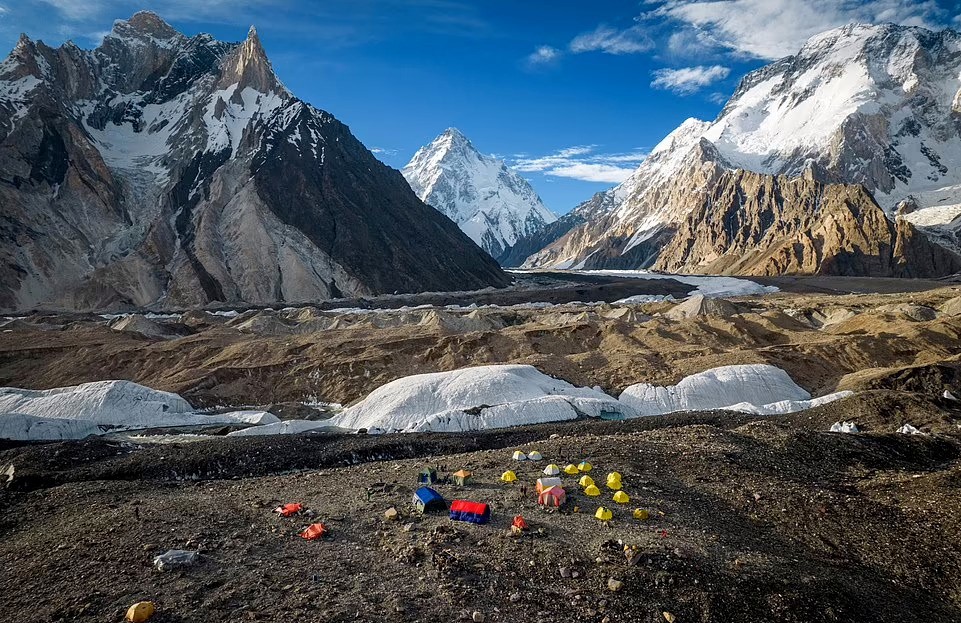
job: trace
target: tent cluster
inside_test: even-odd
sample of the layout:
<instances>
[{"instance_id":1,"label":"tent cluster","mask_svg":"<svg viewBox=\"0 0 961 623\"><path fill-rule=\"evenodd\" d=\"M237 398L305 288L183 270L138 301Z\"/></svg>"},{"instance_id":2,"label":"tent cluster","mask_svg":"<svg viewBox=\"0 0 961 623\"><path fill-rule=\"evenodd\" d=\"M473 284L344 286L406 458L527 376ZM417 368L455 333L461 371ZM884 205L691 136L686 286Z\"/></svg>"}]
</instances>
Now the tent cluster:
<instances>
[{"instance_id":1,"label":"tent cluster","mask_svg":"<svg viewBox=\"0 0 961 623\"><path fill-rule=\"evenodd\" d=\"M520 450L515 450L512 457L516 461L523 461L527 460L534 461L538 461L543 460L543 456L539 451L535 450L531 450L530 452L526 453Z\"/></svg>"}]
</instances>

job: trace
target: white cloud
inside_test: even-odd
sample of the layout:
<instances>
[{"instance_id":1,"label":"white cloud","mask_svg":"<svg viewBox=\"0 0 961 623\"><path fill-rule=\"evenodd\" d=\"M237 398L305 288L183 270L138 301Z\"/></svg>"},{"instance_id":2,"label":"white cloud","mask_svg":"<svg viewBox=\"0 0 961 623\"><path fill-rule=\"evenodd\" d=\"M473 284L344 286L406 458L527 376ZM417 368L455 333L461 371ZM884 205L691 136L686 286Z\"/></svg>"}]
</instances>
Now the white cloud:
<instances>
[{"instance_id":1,"label":"white cloud","mask_svg":"<svg viewBox=\"0 0 961 623\"><path fill-rule=\"evenodd\" d=\"M582 163L576 163L551 169L547 174L557 177L561 177L591 182L617 184L623 182L635 169L600 164Z\"/></svg>"},{"instance_id":2,"label":"white cloud","mask_svg":"<svg viewBox=\"0 0 961 623\"><path fill-rule=\"evenodd\" d=\"M370 147L370 150L373 154L380 155L392 156L397 154L398 150L394 149L390 149L378 147Z\"/></svg>"},{"instance_id":3,"label":"white cloud","mask_svg":"<svg viewBox=\"0 0 961 623\"><path fill-rule=\"evenodd\" d=\"M620 30L601 25L594 30L577 36L569 44L570 52L577 53L599 51L610 54L625 54L645 52L654 48L654 42L645 31L642 25L637 24L629 28Z\"/></svg>"},{"instance_id":4,"label":"white cloud","mask_svg":"<svg viewBox=\"0 0 961 623\"><path fill-rule=\"evenodd\" d=\"M660 69L653 72L655 79L650 83L653 88L668 90L684 95L692 94L713 83L727 78L730 73L730 68L718 65L712 66L699 66L674 69Z\"/></svg>"},{"instance_id":5,"label":"white cloud","mask_svg":"<svg viewBox=\"0 0 961 623\"><path fill-rule=\"evenodd\" d=\"M551 46L544 45L539 47L526 58L526 61L529 66L542 66L551 64L557 61L562 54L560 50Z\"/></svg>"},{"instance_id":6,"label":"white cloud","mask_svg":"<svg viewBox=\"0 0 961 623\"><path fill-rule=\"evenodd\" d=\"M646 157L646 153L640 150L626 153L597 153L597 145L579 145L558 150L554 153L543 156L532 157L522 154L515 155L512 166L515 170L528 173L535 172L548 176L559 177L591 182L608 183L620 183L629 176Z\"/></svg>"},{"instance_id":7,"label":"white cloud","mask_svg":"<svg viewBox=\"0 0 961 623\"><path fill-rule=\"evenodd\" d=\"M824 31L854 22L876 23L887 22L936 28L952 17L934 0L709 0L659 0L660 5L643 18L668 18L680 22L695 31L703 47L719 46L750 57L772 60L796 53L808 38ZM684 43L690 44L694 39L687 38Z\"/></svg>"}]
</instances>

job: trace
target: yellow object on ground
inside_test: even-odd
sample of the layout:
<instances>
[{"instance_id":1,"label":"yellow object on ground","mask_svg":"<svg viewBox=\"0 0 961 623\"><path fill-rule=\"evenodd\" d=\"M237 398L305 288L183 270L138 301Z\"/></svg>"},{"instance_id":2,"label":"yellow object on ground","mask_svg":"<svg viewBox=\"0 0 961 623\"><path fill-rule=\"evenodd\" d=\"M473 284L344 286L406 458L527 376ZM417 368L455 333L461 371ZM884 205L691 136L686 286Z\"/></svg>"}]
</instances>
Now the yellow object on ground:
<instances>
[{"instance_id":1,"label":"yellow object on ground","mask_svg":"<svg viewBox=\"0 0 961 623\"><path fill-rule=\"evenodd\" d=\"M522 461L527 460L527 455L521 451L517 450L516 452L515 450L512 456L513 460Z\"/></svg>"},{"instance_id":2,"label":"yellow object on ground","mask_svg":"<svg viewBox=\"0 0 961 623\"><path fill-rule=\"evenodd\" d=\"M588 462L587 461L583 461L577 466L579 471L582 472L589 472L592 470L593 466Z\"/></svg>"},{"instance_id":3,"label":"yellow object on ground","mask_svg":"<svg viewBox=\"0 0 961 623\"><path fill-rule=\"evenodd\" d=\"M592 478L586 475L582 476L578 482L580 486L585 487L593 486L595 484Z\"/></svg>"},{"instance_id":4,"label":"yellow object on ground","mask_svg":"<svg viewBox=\"0 0 961 623\"><path fill-rule=\"evenodd\" d=\"M580 472L579 471L576 465L572 464L568 464L564 469L564 472L569 475L576 475Z\"/></svg>"},{"instance_id":5,"label":"yellow object on ground","mask_svg":"<svg viewBox=\"0 0 961 623\"><path fill-rule=\"evenodd\" d=\"M629 496L624 491L620 490L614 494L613 499L616 502L620 504L627 504L630 500Z\"/></svg>"},{"instance_id":6,"label":"yellow object on ground","mask_svg":"<svg viewBox=\"0 0 961 623\"><path fill-rule=\"evenodd\" d=\"M643 521L647 520L650 516L648 511L646 509L642 509L638 508L633 511L633 518Z\"/></svg>"},{"instance_id":7,"label":"yellow object on ground","mask_svg":"<svg viewBox=\"0 0 961 623\"><path fill-rule=\"evenodd\" d=\"M595 515L596 518L602 521L608 521L612 519L612 511L603 507L599 507L596 512Z\"/></svg>"},{"instance_id":8,"label":"yellow object on ground","mask_svg":"<svg viewBox=\"0 0 961 623\"><path fill-rule=\"evenodd\" d=\"M612 490L620 490L622 487L621 476L618 472L613 472L608 474L606 482L607 487Z\"/></svg>"},{"instance_id":9,"label":"yellow object on ground","mask_svg":"<svg viewBox=\"0 0 961 623\"><path fill-rule=\"evenodd\" d=\"M585 488L584 493L589 496L595 497L600 495L600 491L595 485L591 484Z\"/></svg>"},{"instance_id":10,"label":"yellow object on ground","mask_svg":"<svg viewBox=\"0 0 961 623\"><path fill-rule=\"evenodd\" d=\"M517 477L514 471L508 470L503 473L501 477L501 481L505 483L511 483L517 480Z\"/></svg>"},{"instance_id":11,"label":"yellow object on ground","mask_svg":"<svg viewBox=\"0 0 961 623\"><path fill-rule=\"evenodd\" d=\"M618 481L618 482L622 480L622 477L620 473L616 472L612 472L607 475L607 480L609 481L614 480Z\"/></svg>"},{"instance_id":12,"label":"yellow object on ground","mask_svg":"<svg viewBox=\"0 0 961 623\"><path fill-rule=\"evenodd\" d=\"M555 464L549 464L543 471L544 474L548 476L556 476L560 474L560 468Z\"/></svg>"},{"instance_id":13,"label":"yellow object on ground","mask_svg":"<svg viewBox=\"0 0 961 623\"><path fill-rule=\"evenodd\" d=\"M148 601L144 601L136 603L129 607L126 614L126 620L131 623L143 623L149 619L155 612L155 607L153 603Z\"/></svg>"}]
</instances>

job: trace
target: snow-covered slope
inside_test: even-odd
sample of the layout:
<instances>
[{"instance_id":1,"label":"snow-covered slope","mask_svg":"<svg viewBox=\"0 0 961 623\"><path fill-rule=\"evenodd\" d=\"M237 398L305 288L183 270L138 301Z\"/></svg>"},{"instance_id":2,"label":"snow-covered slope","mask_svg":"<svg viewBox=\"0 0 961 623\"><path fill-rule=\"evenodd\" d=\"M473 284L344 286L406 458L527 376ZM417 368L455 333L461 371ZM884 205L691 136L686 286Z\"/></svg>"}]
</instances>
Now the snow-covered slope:
<instances>
[{"instance_id":1,"label":"snow-covered slope","mask_svg":"<svg viewBox=\"0 0 961 623\"><path fill-rule=\"evenodd\" d=\"M86 51L69 42L56 49L23 36L0 70L0 230L0 309L63 308L87 310L152 306L189 307L214 301L264 303L314 300L366 294L480 288L508 283L498 266L456 227L418 199L398 172L383 165L335 117L295 97L278 79L254 28L241 43L220 42L205 33L187 38L149 11L117 23L98 48Z\"/></svg>"},{"instance_id":2,"label":"snow-covered slope","mask_svg":"<svg viewBox=\"0 0 961 623\"><path fill-rule=\"evenodd\" d=\"M592 219L527 259L526 266L609 267L728 271L750 274L750 267L731 257L720 263L718 257L793 243L813 226L802 221L805 213L822 222L820 195L829 192L849 203L856 192L833 190L824 184L864 185L890 219L901 212L907 221L928 227L949 225L949 231L931 234L936 241L958 244L954 231L961 220L961 33L888 25L849 25L814 37L796 54L748 74L714 123L689 119L656 147L649 158L625 182L578 208L595 210ZM751 262L766 262L764 272L810 272L803 259L758 257ZM857 210L873 208L870 197L859 199L845 228L851 231L870 218ZM811 181L790 190L791 200L782 197L780 188L800 177ZM922 268L931 273L953 269L940 260ZM868 233L875 237L891 237L891 229L874 225ZM689 257L677 262L677 251L698 246ZM918 253L892 263L921 263ZM905 223L900 237L906 241L916 237ZM759 175L738 178L736 169ZM673 241L672 258L661 254ZM745 197L755 199L755 205L746 205ZM874 250L858 248L863 256ZM705 241L704 231L716 234ZM826 271L841 270L833 264Z\"/></svg>"},{"instance_id":3,"label":"snow-covered slope","mask_svg":"<svg viewBox=\"0 0 961 623\"><path fill-rule=\"evenodd\" d=\"M721 367L688 377L672 388L641 384L628 387L617 400L596 389L580 388L545 375L530 365L492 365L402 378L378 388L364 400L324 423L316 425L384 432L450 432L479 430L575 419L581 417L624 419L682 411L723 409L765 415L774 415L798 411L851 395L848 391L814 399L781 369L767 365L749 365ZM263 429L243 434L258 434L270 431Z\"/></svg>"},{"instance_id":4,"label":"snow-covered slope","mask_svg":"<svg viewBox=\"0 0 961 623\"><path fill-rule=\"evenodd\" d=\"M198 426L220 424L270 425L279 422L278 417L263 411L241 411L212 415L197 414L188 402L176 394L152 389L127 381L103 381L49 390L30 390L14 388L0 388L0 438L28 440L73 439L107 432L153 428Z\"/></svg>"},{"instance_id":5,"label":"snow-covered slope","mask_svg":"<svg viewBox=\"0 0 961 623\"><path fill-rule=\"evenodd\" d=\"M396 380L377 389L365 399L329 421L331 425L352 429L364 428L389 432L416 432L421 431L444 432L477 430L574 419L581 413L595 418L605 414L630 417L634 414L613 398L597 390L576 387L565 381L552 378L527 365L495 365L468 368L447 372L411 376Z\"/></svg>"},{"instance_id":6,"label":"snow-covered slope","mask_svg":"<svg viewBox=\"0 0 961 623\"><path fill-rule=\"evenodd\" d=\"M497 258L520 237L533 234L558 219L544 204L528 182L507 167L503 161L481 154L461 132L451 127L427 145L418 150L402 172L419 198L456 222L467 235L492 256Z\"/></svg>"},{"instance_id":7,"label":"snow-covered slope","mask_svg":"<svg viewBox=\"0 0 961 623\"><path fill-rule=\"evenodd\" d=\"M618 399L632 408L641 416L661 415L673 412L724 409L766 415L783 414L802 410L848 396L851 392L844 392L815 399L805 390L797 385L784 370L770 365L758 364L719 367L686 377L675 386L657 386L645 383L629 386Z\"/></svg>"}]
</instances>

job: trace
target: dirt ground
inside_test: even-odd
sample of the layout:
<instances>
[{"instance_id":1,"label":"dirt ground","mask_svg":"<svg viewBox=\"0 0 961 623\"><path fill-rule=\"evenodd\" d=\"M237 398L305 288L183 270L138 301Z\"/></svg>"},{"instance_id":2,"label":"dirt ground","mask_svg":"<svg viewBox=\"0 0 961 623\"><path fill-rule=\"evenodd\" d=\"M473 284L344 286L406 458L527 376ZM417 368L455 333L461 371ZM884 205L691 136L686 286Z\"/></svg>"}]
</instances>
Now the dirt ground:
<instances>
[{"instance_id":1,"label":"dirt ground","mask_svg":"<svg viewBox=\"0 0 961 623\"><path fill-rule=\"evenodd\" d=\"M961 411L909 394L877 393L778 420L726 414L688 414L624 422L580 422L465 435L327 436L216 439L168 445L138 445L111 439L15 447L0 451L0 462L16 465L15 480L0 494L0 621L120 621L128 605L143 599L157 603L156 623L217 620L378 621L467 621L478 611L486 621L665 621L664 611L680 622L747 621L961 621L961 444L957 432ZM443 475L464 467L476 474L469 486L437 485L444 498L489 502L493 520L483 527L450 521L444 513L419 516L409 504L419 468L436 465ZM532 485L548 461L563 465L589 459L603 495L589 499L569 476L563 476L570 502L557 513L538 509ZM900 425L903 410L926 412L948 432L925 436L876 433L849 435L823 432L827 422L856 411L879 430ZM151 567L151 558L168 549L199 550L202 561L193 567L161 572ZM609 471L620 471L630 504L616 505L602 482ZM329 526L329 538L309 543L296 534L314 520ZM271 510L286 502L300 502L315 515L282 519ZM514 448L541 450L546 460L536 463L511 461ZM509 525L521 513L532 528L521 537L510 536ZM608 524L592 517L599 504L614 510ZM507 486L498 479L506 469L516 470L520 481ZM634 564L629 564L622 549L625 544L639 551ZM386 521L384 512L394 506L401 513L398 521ZM647 521L632 518L635 507L651 512Z\"/></svg>"},{"instance_id":2,"label":"dirt ground","mask_svg":"<svg viewBox=\"0 0 961 623\"><path fill-rule=\"evenodd\" d=\"M375 313L325 311L315 308L249 311L233 318L196 312L159 320L147 320L162 336L112 329L104 318L40 314L17 321L0 332L0 385L43 389L106 379L125 379L181 394L197 407L259 405L305 401L353 403L381 385L404 376L490 363L524 363L580 386L599 386L614 396L635 382L674 383L684 376L717 366L739 363L770 363L783 368L799 383L814 394L861 387L861 377L887 374L904 367L932 365L961 356L961 315L937 310L961 293L961 287L953 286L919 292L890 294L782 294L731 299L738 313L673 319L666 316L673 304L530 307L488 307L454 312L443 308L417 308ZM933 316L909 317L898 306L928 310Z\"/></svg>"},{"instance_id":3,"label":"dirt ground","mask_svg":"<svg viewBox=\"0 0 961 623\"><path fill-rule=\"evenodd\" d=\"M797 414L766 418L724 412L679 414L617 422L585 420L459 435L433 434L174 438L156 444L121 435L48 445L0 442L0 468L13 465L13 480L0 488L0 622L117 622L136 600L156 602L155 623L210 621L526 621L535 622L961 622L961 403L941 396L945 389L961 396L961 291L956 284L913 282L898 293L890 283L792 280L779 295L733 299L721 312L679 316L673 303L579 305L561 300L614 300L590 297L613 282L599 279L560 287L556 306L498 306L461 310L428 307L373 313L307 308L247 311L231 317L194 311L113 328L107 319L89 315L35 314L0 327L0 385L47 388L118 377L181 393L196 406L298 403L313 400L349 403L399 376L487 363L527 363L579 385L597 385L614 394L636 381L666 383L721 364L766 362L781 366L813 394L852 388L854 396ZM444 498L489 502L493 520L483 527L450 521L445 513L418 515L409 504L418 470L428 464L447 474L464 467L476 474L469 486L437 485ZM591 461L602 496L587 498L571 477L563 476L570 502L553 514L537 507L532 485L545 464ZM158 572L150 561L168 549L198 550L199 564ZM618 506L602 483L607 472L620 472L631 503ZM331 530L323 541L305 542L297 533L316 520ZM271 511L286 502L301 502L312 514L283 519ZM520 464L509 457L515 449L540 449L546 461ZM864 432L853 435L826 432L838 420L855 420ZM523 536L511 536L509 524L520 513L531 526ZM537 276L530 291L557 289L556 277ZM498 479L507 468L517 470L519 481L508 486ZM593 518L599 504L612 509L612 522ZM923 436L895 433L906 422L923 430ZM635 508L649 511L649 520L634 519ZM391 506L400 512L396 522L384 519ZM637 552L629 563L623 546Z\"/></svg>"}]
</instances>

